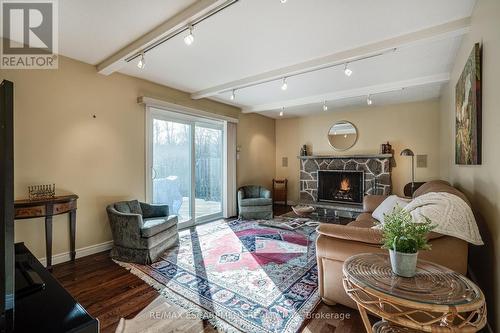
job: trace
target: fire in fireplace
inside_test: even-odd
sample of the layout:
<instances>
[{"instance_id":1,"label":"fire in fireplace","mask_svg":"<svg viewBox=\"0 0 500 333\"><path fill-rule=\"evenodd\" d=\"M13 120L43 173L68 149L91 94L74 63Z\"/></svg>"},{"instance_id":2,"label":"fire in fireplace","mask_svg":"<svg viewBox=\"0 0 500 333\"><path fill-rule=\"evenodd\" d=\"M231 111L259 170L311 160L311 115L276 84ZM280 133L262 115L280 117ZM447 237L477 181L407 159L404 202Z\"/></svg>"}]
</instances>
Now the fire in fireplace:
<instances>
[{"instance_id":1,"label":"fire in fireplace","mask_svg":"<svg viewBox=\"0 0 500 333\"><path fill-rule=\"evenodd\" d=\"M363 171L335 170L320 170L318 173L318 201L328 202L351 203L361 204L363 199L364 187L364 175Z\"/></svg>"}]
</instances>

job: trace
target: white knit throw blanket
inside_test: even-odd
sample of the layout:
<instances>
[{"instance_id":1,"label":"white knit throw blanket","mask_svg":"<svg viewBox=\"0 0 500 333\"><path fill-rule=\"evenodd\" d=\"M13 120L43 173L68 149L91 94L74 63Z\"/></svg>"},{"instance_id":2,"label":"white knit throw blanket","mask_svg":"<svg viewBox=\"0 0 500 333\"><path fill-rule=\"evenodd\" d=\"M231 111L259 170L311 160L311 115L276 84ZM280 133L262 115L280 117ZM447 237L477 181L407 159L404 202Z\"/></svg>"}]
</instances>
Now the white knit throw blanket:
<instances>
[{"instance_id":1,"label":"white knit throw blanket","mask_svg":"<svg viewBox=\"0 0 500 333\"><path fill-rule=\"evenodd\" d=\"M420 221L424 218L422 216L429 218L436 227L433 231L441 234L455 237L463 240L475 245L484 245L478 229L476 221L472 211L468 204L458 196L444 192L431 192L420 196L411 201L408 205L403 208L410 213L415 221Z\"/></svg>"}]
</instances>

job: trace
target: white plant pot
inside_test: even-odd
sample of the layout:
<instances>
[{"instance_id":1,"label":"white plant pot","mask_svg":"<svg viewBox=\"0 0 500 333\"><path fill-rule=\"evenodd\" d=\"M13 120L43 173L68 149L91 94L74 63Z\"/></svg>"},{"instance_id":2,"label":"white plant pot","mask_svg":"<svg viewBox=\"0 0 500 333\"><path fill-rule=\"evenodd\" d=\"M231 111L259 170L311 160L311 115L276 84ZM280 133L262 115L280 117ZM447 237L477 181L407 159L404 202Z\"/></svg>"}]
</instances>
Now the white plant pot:
<instances>
[{"instance_id":1,"label":"white plant pot","mask_svg":"<svg viewBox=\"0 0 500 333\"><path fill-rule=\"evenodd\" d=\"M389 250L391 265L393 272L398 275L404 277L411 277L415 276L416 272L416 268L418 253L403 253L391 250Z\"/></svg>"}]
</instances>

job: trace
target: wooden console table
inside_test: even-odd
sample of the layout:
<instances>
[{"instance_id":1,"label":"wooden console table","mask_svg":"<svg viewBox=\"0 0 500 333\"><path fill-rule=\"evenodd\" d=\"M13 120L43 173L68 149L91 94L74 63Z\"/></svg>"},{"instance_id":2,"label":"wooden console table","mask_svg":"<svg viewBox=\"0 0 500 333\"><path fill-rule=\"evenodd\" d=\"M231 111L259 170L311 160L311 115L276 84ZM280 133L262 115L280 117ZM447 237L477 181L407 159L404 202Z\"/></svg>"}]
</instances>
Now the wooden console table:
<instances>
[{"instance_id":1,"label":"wooden console table","mask_svg":"<svg viewBox=\"0 0 500 333\"><path fill-rule=\"evenodd\" d=\"M76 233L76 212L78 195L67 195L65 196L57 196L53 198L41 200L16 200L14 203L14 211L15 219L27 219L45 217L46 258L47 262L47 269L52 270L52 220L53 216L68 213L69 215L70 237L70 257L73 262L75 259L76 253L75 249Z\"/></svg>"}]
</instances>

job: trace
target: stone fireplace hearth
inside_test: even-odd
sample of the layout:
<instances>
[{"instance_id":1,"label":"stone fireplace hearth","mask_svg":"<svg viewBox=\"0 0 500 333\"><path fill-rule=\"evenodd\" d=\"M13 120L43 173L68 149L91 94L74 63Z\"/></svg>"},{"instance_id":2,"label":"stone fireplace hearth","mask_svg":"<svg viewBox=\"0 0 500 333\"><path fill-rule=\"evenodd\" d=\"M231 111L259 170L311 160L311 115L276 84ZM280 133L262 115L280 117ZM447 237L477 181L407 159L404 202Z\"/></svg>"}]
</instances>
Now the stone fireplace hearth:
<instances>
[{"instance_id":1,"label":"stone fireplace hearth","mask_svg":"<svg viewBox=\"0 0 500 333\"><path fill-rule=\"evenodd\" d=\"M392 193L391 170L391 163L392 154L379 154L375 155L334 156L300 156L300 202L304 204L311 204L320 202L328 204L328 200L324 200L321 196L318 201L318 171L331 171L335 170L342 171L358 171L363 173L362 193L361 200L349 200L348 195L345 200L329 200L332 202L344 202L354 204L362 204L362 195L374 194L387 195Z\"/></svg>"}]
</instances>

